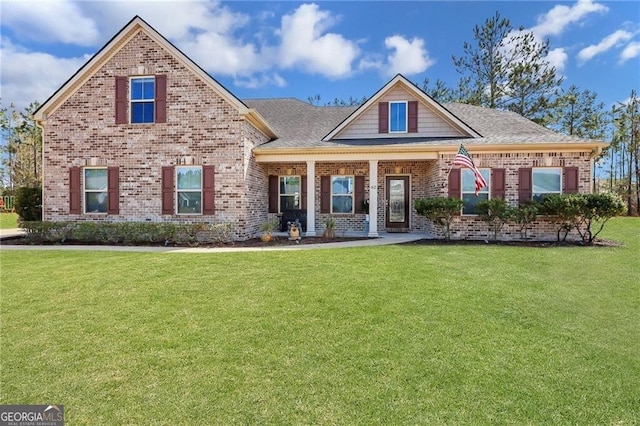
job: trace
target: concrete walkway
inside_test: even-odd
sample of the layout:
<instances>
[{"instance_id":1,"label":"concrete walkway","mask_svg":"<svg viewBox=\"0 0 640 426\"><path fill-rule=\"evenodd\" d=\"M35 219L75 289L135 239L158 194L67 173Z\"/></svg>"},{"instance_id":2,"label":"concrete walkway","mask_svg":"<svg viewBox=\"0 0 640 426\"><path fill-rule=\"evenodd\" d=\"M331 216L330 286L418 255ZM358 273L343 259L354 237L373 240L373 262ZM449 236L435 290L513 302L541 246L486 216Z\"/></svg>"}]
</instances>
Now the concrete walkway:
<instances>
[{"instance_id":1,"label":"concrete walkway","mask_svg":"<svg viewBox=\"0 0 640 426\"><path fill-rule=\"evenodd\" d=\"M380 237L342 242L311 244L297 244L260 247L164 247L132 246L88 245L26 245L0 244L0 250L37 250L94 251L145 252L188 253L212 253L233 252L266 251L307 250L353 247L364 247L397 244L414 241L431 237L424 233L391 233L381 232ZM23 229L6 229L0 231L0 240L11 238L18 238L24 234ZM364 237L365 233L346 233L346 237Z\"/></svg>"}]
</instances>

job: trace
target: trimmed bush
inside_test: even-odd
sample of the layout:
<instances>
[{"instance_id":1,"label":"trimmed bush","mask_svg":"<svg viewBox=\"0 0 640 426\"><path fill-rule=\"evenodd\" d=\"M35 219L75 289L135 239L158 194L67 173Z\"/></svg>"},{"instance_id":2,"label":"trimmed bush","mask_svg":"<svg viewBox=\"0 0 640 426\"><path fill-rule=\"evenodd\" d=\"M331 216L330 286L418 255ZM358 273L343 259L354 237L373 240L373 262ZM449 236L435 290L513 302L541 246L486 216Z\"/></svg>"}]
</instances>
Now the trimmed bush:
<instances>
[{"instance_id":1,"label":"trimmed bush","mask_svg":"<svg viewBox=\"0 0 640 426\"><path fill-rule=\"evenodd\" d=\"M432 221L435 225L439 226L443 232L445 239L449 242L451 233L450 229L454 216L459 215L464 202L460 199L443 197L434 197L414 200L414 208L416 209L417 213Z\"/></svg>"},{"instance_id":2,"label":"trimmed bush","mask_svg":"<svg viewBox=\"0 0 640 426\"><path fill-rule=\"evenodd\" d=\"M493 235L493 240L497 241L499 233L507 222L512 216L512 210L507 201L501 198L491 198L493 199L483 200L478 203L477 208L478 213L481 219L486 222L489 230Z\"/></svg>"},{"instance_id":3,"label":"trimmed bush","mask_svg":"<svg viewBox=\"0 0 640 426\"><path fill-rule=\"evenodd\" d=\"M146 244L185 244L194 245L210 243L224 243L232 241L232 227L230 223L212 224L182 224L138 222L42 222L33 221L21 223L26 231L26 240L35 243L55 243L76 242L86 244L123 244L127 245Z\"/></svg>"},{"instance_id":4,"label":"trimmed bush","mask_svg":"<svg viewBox=\"0 0 640 426\"><path fill-rule=\"evenodd\" d=\"M15 201L15 210L21 221L42 221L42 189L38 187L21 187L16 190Z\"/></svg>"},{"instance_id":5,"label":"trimmed bush","mask_svg":"<svg viewBox=\"0 0 640 426\"><path fill-rule=\"evenodd\" d=\"M533 201L526 203L520 204L518 207L512 208L512 220L519 226L520 234L521 238L525 240L529 240L528 232L530 225L534 222L536 218L539 213L539 204Z\"/></svg>"}]
</instances>

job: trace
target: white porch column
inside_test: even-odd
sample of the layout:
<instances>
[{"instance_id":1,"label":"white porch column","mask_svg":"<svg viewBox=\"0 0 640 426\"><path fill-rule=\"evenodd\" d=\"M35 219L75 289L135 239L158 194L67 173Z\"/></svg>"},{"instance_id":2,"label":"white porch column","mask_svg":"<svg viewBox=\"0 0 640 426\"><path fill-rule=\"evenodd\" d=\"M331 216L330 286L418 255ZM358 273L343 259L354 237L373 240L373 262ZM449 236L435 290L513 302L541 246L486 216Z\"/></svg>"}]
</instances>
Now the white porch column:
<instances>
[{"instance_id":1,"label":"white porch column","mask_svg":"<svg viewBox=\"0 0 640 426\"><path fill-rule=\"evenodd\" d=\"M369 160L369 201L370 207L369 211L370 213L368 237L378 237L377 225L378 219L378 160Z\"/></svg>"},{"instance_id":2,"label":"white porch column","mask_svg":"<svg viewBox=\"0 0 640 426\"><path fill-rule=\"evenodd\" d=\"M307 194L307 203L306 207L307 213L306 236L311 237L316 236L315 225L315 161L306 161L307 169L307 186L306 190Z\"/></svg>"}]
</instances>

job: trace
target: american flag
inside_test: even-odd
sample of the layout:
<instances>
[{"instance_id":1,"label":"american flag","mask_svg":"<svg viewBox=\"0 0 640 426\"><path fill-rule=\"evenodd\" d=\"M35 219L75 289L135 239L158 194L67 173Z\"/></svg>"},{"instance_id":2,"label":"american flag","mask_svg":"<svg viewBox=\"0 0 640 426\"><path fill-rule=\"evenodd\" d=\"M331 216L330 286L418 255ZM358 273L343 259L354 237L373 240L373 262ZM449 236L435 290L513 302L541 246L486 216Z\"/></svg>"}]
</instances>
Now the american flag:
<instances>
[{"instance_id":1,"label":"american flag","mask_svg":"<svg viewBox=\"0 0 640 426\"><path fill-rule=\"evenodd\" d=\"M453 164L459 166L468 168L472 170L474 174L475 180L475 192L477 196L479 190L483 188L488 186L484 178L478 169L476 168L470 155L461 143L459 150L454 159Z\"/></svg>"}]
</instances>

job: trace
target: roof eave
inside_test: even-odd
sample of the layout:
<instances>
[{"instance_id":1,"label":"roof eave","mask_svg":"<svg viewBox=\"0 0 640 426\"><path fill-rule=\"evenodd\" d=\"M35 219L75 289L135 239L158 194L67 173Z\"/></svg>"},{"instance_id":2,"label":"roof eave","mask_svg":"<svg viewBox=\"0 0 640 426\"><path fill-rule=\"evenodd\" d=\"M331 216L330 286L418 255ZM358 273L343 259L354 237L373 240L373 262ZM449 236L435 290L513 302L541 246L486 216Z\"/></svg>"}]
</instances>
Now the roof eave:
<instances>
[{"instance_id":1,"label":"roof eave","mask_svg":"<svg viewBox=\"0 0 640 426\"><path fill-rule=\"evenodd\" d=\"M431 158L435 156L455 154L460 146L456 144L439 144L435 145L411 145L399 146L395 145L367 146L296 147L270 148L262 146L252 149L257 160L268 161L268 157L276 157L280 158L288 156L294 157L299 161L301 156L335 155L340 156L355 154L396 154L400 155L424 153L423 158ZM472 154L491 154L509 152L586 152L590 152L592 157L598 156L609 143L598 141L585 141L583 142L559 143L555 142L543 143L495 144L487 144L465 145L466 149Z\"/></svg>"}]
</instances>

